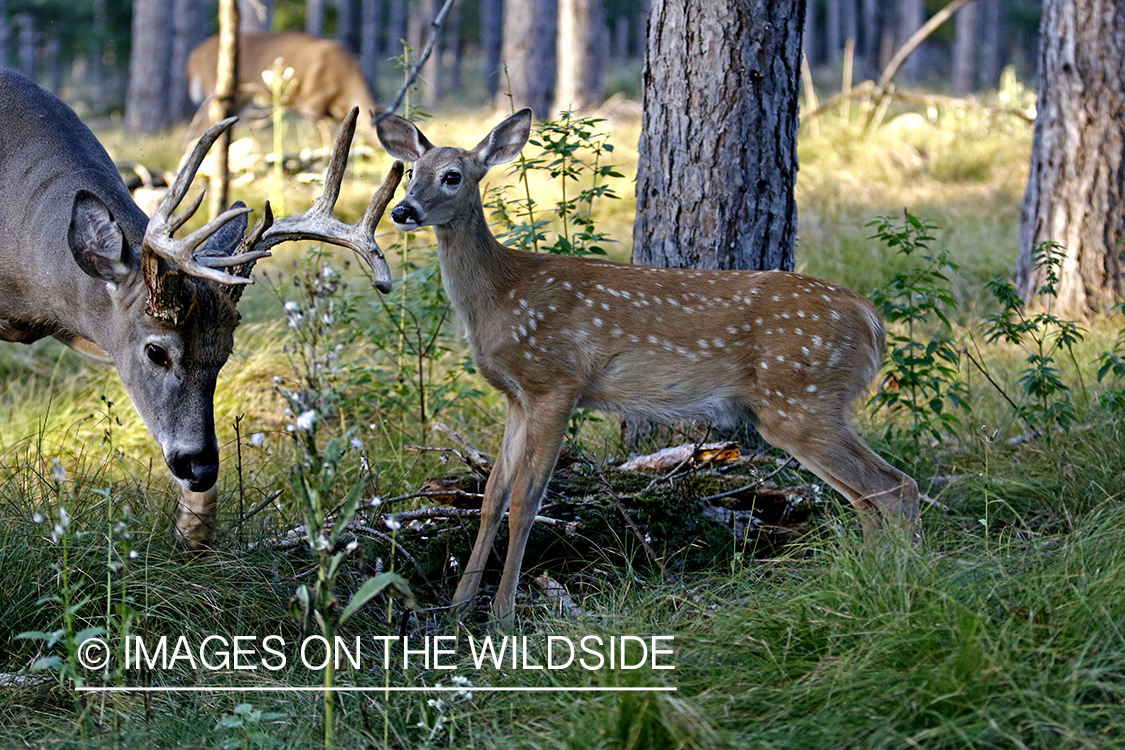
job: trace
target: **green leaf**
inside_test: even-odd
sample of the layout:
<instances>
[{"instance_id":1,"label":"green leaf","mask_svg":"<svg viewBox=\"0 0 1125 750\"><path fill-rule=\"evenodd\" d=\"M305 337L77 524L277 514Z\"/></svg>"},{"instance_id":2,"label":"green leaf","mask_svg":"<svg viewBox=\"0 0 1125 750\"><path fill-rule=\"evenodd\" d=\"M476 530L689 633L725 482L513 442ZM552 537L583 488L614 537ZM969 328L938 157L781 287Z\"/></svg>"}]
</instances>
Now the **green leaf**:
<instances>
[{"instance_id":1,"label":"green leaf","mask_svg":"<svg viewBox=\"0 0 1125 750\"><path fill-rule=\"evenodd\" d=\"M408 582L399 575L387 572L367 580L356 593L340 615L338 622L342 624L355 612L377 595L388 589L403 601L404 605L415 611L422 611Z\"/></svg>"}]
</instances>

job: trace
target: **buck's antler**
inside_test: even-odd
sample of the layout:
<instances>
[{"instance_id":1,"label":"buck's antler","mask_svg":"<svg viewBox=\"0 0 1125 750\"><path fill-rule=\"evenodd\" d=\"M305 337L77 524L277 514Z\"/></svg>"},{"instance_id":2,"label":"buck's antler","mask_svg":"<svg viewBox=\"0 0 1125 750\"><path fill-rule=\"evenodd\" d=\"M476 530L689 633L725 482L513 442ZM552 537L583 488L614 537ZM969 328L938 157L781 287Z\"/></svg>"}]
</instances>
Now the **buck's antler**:
<instances>
[{"instance_id":1,"label":"buck's antler","mask_svg":"<svg viewBox=\"0 0 1125 750\"><path fill-rule=\"evenodd\" d=\"M242 285L251 283L250 278L218 270L251 262L270 255L265 249L257 249L230 255L196 256L195 252L208 238L233 219L251 210L244 206L227 210L184 238L174 239L172 235L192 217L201 204L203 197L202 191L188 208L176 217L172 215L185 196L198 169L211 145L238 118L229 118L210 128L201 136L170 189L151 218L142 243L142 257L146 270L146 278L158 283L162 274L149 272L155 270L155 257L163 258L184 273L228 285ZM149 284L155 295L157 290Z\"/></svg>"},{"instance_id":2,"label":"buck's antler","mask_svg":"<svg viewBox=\"0 0 1125 750\"><path fill-rule=\"evenodd\" d=\"M401 180L403 169L402 162L396 161L382 184L373 197L360 222L354 225L345 224L334 216L334 208L338 198L359 112L359 107L353 107L344 120L336 140L326 176L323 193L313 206L301 214L278 219L262 233L261 238L253 243L254 252L260 252L282 242L305 239L325 242L352 249L368 263L374 274L373 285L384 293L391 289L390 271L384 256L374 237L374 231Z\"/></svg>"}]
</instances>

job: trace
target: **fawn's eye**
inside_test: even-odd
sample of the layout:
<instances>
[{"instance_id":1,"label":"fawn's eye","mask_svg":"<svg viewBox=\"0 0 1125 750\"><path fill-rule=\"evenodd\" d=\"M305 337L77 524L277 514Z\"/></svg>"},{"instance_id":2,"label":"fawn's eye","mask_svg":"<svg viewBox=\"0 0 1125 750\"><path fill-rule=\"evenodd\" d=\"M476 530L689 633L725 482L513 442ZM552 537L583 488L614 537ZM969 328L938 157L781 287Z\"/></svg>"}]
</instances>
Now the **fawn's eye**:
<instances>
[{"instance_id":1,"label":"fawn's eye","mask_svg":"<svg viewBox=\"0 0 1125 750\"><path fill-rule=\"evenodd\" d=\"M461 180L461 176L459 172L455 171L449 171L442 178L442 184L452 186L456 186L460 184Z\"/></svg>"},{"instance_id":2,"label":"fawn's eye","mask_svg":"<svg viewBox=\"0 0 1125 750\"><path fill-rule=\"evenodd\" d=\"M148 359L153 363L163 368L168 368L171 364L170 358L166 349L158 345L149 343L145 348L145 353Z\"/></svg>"}]
</instances>

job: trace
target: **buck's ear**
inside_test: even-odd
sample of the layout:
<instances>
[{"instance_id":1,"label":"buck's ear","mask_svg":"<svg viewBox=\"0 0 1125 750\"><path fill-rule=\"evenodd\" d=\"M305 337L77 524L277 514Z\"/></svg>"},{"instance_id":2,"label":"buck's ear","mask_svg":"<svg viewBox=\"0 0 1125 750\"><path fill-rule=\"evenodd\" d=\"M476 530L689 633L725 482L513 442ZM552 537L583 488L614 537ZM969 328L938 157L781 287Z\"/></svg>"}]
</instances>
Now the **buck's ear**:
<instances>
[{"instance_id":1,"label":"buck's ear","mask_svg":"<svg viewBox=\"0 0 1125 750\"><path fill-rule=\"evenodd\" d=\"M487 168L510 161L517 157L529 138L532 118L532 109L526 108L508 117L493 129L473 151Z\"/></svg>"},{"instance_id":2,"label":"buck's ear","mask_svg":"<svg viewBox=\"0 0 1125 750\"><path fill-rule=\"evenodd\" d=\"M230 257L236 249L242 239L248 224L248 214L242 214L225 223L194 252L195 257ZM231 209L245 208L246 204L241 201L237 201L230 206Z\"/></svg>"},{"instance_id":3,"label":"buck's ear","mask_svg":"<svg viewBox=\"0 0 1125 750\"><path fill-rule=\"evenodd\" d=\"M105 203L92 192L80 189L75 196L68 233L68 241L73 257L81 269L88 275L114 285L122 284L134 272L129 263L129 250L122 233Z\"/></svg>"},{"instance_id":4,"label":"buck's ear","mask_svg":"<svg viewBox=\"0 0 1125 750\"><path fill-rule=\"evenodd\" d=\"M392 115L377 124L377 135L385 150L392 156L405 161L414 162L434 147L416 126L408 120L396 115Z\"/></svg>"}]
</instances>

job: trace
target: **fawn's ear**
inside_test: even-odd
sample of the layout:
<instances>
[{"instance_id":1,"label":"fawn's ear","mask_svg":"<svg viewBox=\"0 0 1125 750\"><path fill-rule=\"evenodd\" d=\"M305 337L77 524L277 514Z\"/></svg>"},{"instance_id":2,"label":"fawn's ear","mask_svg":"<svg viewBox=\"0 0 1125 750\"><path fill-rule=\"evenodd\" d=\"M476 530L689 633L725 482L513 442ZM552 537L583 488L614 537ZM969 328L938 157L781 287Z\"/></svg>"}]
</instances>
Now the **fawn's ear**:
<instances>
[{"instance_id":1,"label":"fawn's ear","mask_svg":"<svg viewBox=\"0 0 1125 750\"><path fill-rule=\"evenodd\" d=\"M493 129L474 149L474 154L487 168L516 158L529 138L532 115L531 109L525 108L507 118Z\"/></svg>"},{"instance_id":2,"label":"fawn's ear","mask_svg":"<svg viewBox=\"0 0 1125 750\"><path fill-rule=\"evenodd\" d=\"M433 145L413 123L397 115L392 115L377 124L377 135L385 150L393 157L410 162L414 162L427 152L433 149Z\"/></svg>"}]
</instances>

